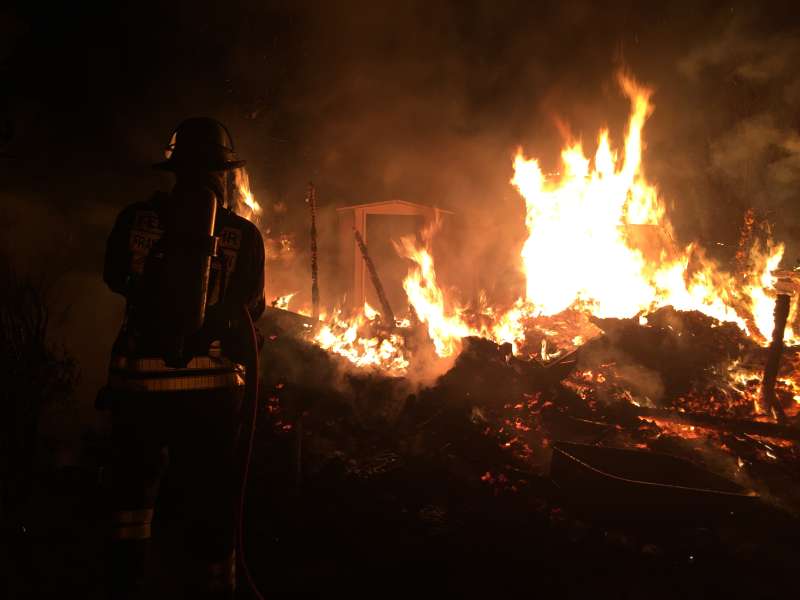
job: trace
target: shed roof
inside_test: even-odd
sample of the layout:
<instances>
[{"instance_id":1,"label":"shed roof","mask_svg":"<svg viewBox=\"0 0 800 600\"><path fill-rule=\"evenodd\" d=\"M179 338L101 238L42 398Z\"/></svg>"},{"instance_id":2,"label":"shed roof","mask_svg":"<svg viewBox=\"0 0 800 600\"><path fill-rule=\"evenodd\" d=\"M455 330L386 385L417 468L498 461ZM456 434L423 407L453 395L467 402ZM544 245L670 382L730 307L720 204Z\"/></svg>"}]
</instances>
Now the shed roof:
<instances>
[{"instance_id":1,"label":"shed roof","mask_svg":"<svg viewBox=\"0 0 800 600\"><path fill-rule=\"evenodd\" d=\"M453 211L432 206L415 203L403 200L388 200L377 202L352 205L337 208L336 211L342 211L360 209L383 209L393 207L401 208L407 210L427 211L432 210L437 210L446 214L454 214Z\"/></svg>"}]
</instances>

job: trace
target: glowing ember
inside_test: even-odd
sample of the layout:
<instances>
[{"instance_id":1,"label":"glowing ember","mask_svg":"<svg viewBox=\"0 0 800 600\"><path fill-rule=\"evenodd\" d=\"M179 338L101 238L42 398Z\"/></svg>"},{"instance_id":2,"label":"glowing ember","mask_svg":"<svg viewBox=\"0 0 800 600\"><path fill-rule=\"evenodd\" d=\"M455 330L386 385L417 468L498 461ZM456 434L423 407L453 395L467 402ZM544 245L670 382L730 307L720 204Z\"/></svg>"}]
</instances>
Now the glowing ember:
<instances>
[{"instance_id":1,"label":"glowing ember","mask_svg":"<svg viewBox=\"0 0 800 600\"><path fill-rule=\"evenodd\" d=\"M365 317L369 320L372 321L380 316L377 310L372 307L365 301L363 309Z\"/></svg>"},{"instance_id":2,"label":"glowing ember","mask_svg":"<svg viewBox=\"0 0 800 600\"><path fill-rule=\"evenodd\" d=\"M409 364L404 352L405 342L402 336L395 332L382 332L379 326L380 314L366 303L363 309L351 319L344 319L339 311L334 311L330 317L322 316L322 323L314 337L314 342L322 348L346 358L356 366L367 368L379 368L388 375L399 376L404 374Z\"/></svg>"},{"instance_id":3,"label":"glowing ember","mask_svg":"<svg viewBox=\"0 0 800 600\"><path fill-rule=\"evenodd\" d=\"M293 292L276 298L271 302L271 305L276 308L284 310L288 310L291 299L295 296L297 292Z\"/></svg>"}]
</instances>

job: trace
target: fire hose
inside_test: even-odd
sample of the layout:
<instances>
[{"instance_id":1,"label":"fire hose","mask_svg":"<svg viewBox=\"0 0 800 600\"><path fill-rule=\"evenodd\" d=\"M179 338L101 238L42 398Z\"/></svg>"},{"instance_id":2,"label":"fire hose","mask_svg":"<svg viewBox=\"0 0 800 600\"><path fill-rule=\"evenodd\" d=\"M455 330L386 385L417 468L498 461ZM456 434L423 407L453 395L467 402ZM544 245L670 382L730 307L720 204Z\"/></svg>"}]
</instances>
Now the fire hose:
<instances>
[{"instance_id":1,"label":"fire hose","mask_svg":"<svg viewBox=\"0 0 800 600\"><path fill-rule=\"evenodd\" d=\"M245 418L249 417L249 423L245 423L244 457L238 509L236 538L237 542L237 556L244 576L254 596L259 600L263 600L263 596L258 589L250 571L245 558L243 536L244 506L257 420L258 404L259 352L256 331L250 313L246 306L242 305L240 322L243 330L242 335L246 338L245 375L245 388L243 410Z\"/></svg>"}]
</instances>

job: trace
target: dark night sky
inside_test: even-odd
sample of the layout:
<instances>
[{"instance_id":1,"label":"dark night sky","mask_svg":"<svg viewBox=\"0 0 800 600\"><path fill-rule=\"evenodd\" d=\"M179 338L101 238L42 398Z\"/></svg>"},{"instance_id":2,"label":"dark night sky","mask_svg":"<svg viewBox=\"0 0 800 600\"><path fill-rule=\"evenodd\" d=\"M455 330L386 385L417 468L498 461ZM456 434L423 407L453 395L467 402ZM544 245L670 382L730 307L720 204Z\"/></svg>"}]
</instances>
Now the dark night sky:
<instances>
[{"instance_id":1,"label":"dark night sky","mask_svg":"<svg viewBox=\"0 0 800 600\"><path fill-rule=\"evenodd\" d=\"M462 259L467 243L472 257L493 264L515 254L523 235L522 204L508 184L513 153L518 144L553 167L563 142L557 119L591 147L598 128L609 124L613 140L621 137L628 106L615 85L615 73L622 65L655 91L656 110L646 128L645 170L667 199L680 241L734 242L744 207L753 206L775 223L777 237L787 243L791 260L800 255L800 217L796 191L800 182L800 31L794 3L644 2L452 1L446 2L294 2L32 3L0 10L0 224L3 247L24 270L47 271L56 281L56 297L71 309L59 332L83 367L82 403L87 403L103 377L103 367L122 305L105 290L99 276L105 237L119 209L170 183L150 170L172 128L187 115L212 115L227 123L249 168L257 197L266 204L282 199L289 207L289 226L300 226L305 216L302 198L305 182L313 177L327 218L336 204L399 198L457 208L465 225L441 253L453 281L473 262ZM504 269L493 268L481 283L497 288L491 276Z\"/></svg>"}]
</instances>

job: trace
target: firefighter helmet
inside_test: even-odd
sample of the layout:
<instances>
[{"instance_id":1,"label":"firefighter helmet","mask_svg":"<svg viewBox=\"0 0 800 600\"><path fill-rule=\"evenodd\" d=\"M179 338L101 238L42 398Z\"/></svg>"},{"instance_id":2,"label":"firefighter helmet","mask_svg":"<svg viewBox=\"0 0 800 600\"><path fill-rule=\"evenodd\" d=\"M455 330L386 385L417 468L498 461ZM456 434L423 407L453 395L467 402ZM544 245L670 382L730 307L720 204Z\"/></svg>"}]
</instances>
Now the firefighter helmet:
<instances>
[{"instance_id":1,"label":"firefighter helmet","mask_svg":"<svg viewBox=\"0 0 800 600\"><path fill-rule=\"evenodd\" d=\"M174 171L186 168L216 171L236 169L245 165L245 160L239 160L234 152L232 137L225 126L214 118L194 117L185 120L174 129L165 150L165 156L167 160L153 165L157 169Z\"/></svg>"}]
</instances>

